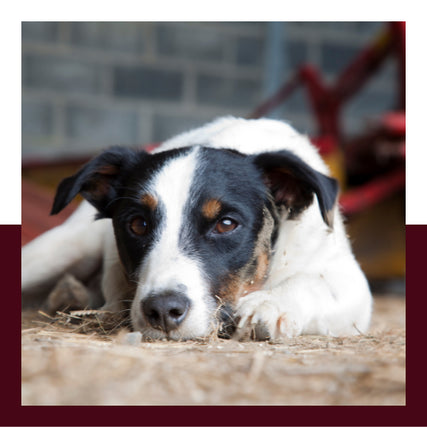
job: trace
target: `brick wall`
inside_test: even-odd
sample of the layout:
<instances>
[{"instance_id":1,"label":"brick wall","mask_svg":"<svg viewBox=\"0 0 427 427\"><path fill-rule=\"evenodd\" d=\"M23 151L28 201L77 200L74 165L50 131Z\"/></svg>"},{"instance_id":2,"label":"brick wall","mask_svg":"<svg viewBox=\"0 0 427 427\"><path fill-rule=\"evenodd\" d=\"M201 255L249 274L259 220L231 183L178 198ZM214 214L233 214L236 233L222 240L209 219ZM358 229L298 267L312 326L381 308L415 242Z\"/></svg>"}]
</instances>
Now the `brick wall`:
<instances>
[{"instance_id":1,"label":"brick wall","mask_svg":"<svg viewBox=\"0 0 427 427\"><path fill-rule=\"evenodd\" d=\"M25 22L22 26L22 74L23 82L22 115L23 157L50 157L69 153L73 154L92 153L111 144L139 145L161 141L174 134L224 114L246 116L266 97L270 72L266 60L269 23L199 23ZM280 74L283 82L300 63L309 62L319 66L327 79L332 79L381 27L381 23L368 22L364 23L282 23L281 33L283 48ZM393 106L395 69L390 62L347 107L344 122L348 131L353 132L359 128L364 117ZM297 92L280 110L280 115L290 121L302 131L310 133L314 130L303 92Z\"/></svg>"}]
</instances>

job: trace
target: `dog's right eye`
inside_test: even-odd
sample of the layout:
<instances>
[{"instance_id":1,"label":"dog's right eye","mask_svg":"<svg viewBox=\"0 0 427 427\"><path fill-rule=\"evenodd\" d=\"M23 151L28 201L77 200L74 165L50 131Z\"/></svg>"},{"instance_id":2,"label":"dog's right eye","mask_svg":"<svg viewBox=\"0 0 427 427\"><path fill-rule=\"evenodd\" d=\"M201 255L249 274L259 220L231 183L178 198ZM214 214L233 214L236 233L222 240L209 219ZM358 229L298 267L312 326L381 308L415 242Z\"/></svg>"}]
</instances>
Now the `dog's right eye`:
<instances>
[{"instance_id":1,"label":"dog's right eye","mask_svg":"<svg viewBox=\"0 0 427 427\"><path fill-rule=\"evenodd\" d=\"M129 227L132 233L136 235L141 236L145 235L148 231L148 226L147 222L143 217L139 216L132 219L129 224Z\"/></svg>"},{"instance_id":2,"label":"dog's right eye","mask_svg":"<svg viewBox=\"0 0 427 427\"><path fill-rule=\"evenodd\" d=\"M238 223L234 220L230 218L226 217L221 219L216 223L214 230L214 233L219 234L225 234L230 232L234 230L238 225Z\"/></svg>"}]
</instances>

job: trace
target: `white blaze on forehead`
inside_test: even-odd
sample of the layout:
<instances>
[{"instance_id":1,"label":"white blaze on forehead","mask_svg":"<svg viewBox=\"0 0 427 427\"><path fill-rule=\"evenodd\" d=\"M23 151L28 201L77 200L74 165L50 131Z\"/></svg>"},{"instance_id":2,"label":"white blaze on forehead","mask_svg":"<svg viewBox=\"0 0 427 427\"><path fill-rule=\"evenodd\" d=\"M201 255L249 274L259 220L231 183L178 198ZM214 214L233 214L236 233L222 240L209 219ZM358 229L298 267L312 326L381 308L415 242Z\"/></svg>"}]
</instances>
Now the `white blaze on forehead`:
<instances>
[{"instance_id":1,"label":"white blaze on forehead","mask_svg":"<svg viewBox=\"0 0 427 427\"><path fill-rule=\"evenodd\" d=\"M173 269L178 257L182 257L179 247L179 239L183 225L184 217L184 209L187 204L197 163L197 157L198 147L190 152L179 157L171 159L159 172L149 184L150 192L159 200L162 212L162 221L157 232L157 239L152 251L158 258L156 263L167 262L167 264L161 267L163 270L169 267Z\"/></svg>"},{"instance_id":2,"label":"white blaze on forehead","mask_svg":"<svg viewBox=\"0 0 427 427\"><path fill-rule=\"evenodd\" d=\"M196 147L191 151L167 162L163 167L153 178L146 189L158 199L161 212L161 223L156 231L156 237L152 248L143 261L139 274L137 291L132 310L132 316L134 325L142 324L139 302L149 295L156 294L171 290L181 292L183 288L191 303L191 310L177 333L189 336L199 336L204 334L209 326L210 315L213 308L210 300L205 278L200 263L180 248L180 237L183 227L186 226L185 209L191 193L191 187L197 166L197 154L199 149Z\"/></svg>"}]
</instances>

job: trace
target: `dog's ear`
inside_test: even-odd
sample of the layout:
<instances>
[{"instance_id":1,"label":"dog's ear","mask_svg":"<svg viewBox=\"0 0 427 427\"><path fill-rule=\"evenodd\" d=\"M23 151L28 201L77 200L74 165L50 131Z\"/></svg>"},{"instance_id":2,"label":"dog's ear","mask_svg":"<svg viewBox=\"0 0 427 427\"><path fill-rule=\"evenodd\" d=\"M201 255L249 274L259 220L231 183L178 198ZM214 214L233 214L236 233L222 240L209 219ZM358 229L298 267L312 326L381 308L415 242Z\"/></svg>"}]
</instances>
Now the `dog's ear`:
<instances>
[{"instance_id":1,"label":"dog's ear","mask_svg":"<svg viewBox=\"0 0 427 427\"><path fill-rule=\"evenodd\" d=\"M333 227L333 209L337 199L338 191L338 184L336 180L321 173L315 170L291 152L284 150L282 151L263 153L254 157L254 163L261 170L265 183L270 190L277 205L284 205L292 211L296 213L300 212L311 204L313 199L313 194L316 194L319 204L321 214L324 221L329 227Z\"/></svg>"},{"instance_id":2,"label":"dog's ear","mask_svg":"<svg viewBox=\"0 0 427 427\"><path fill-rule=\"evenodd\" d=\"M86 164L74 175L65 179L59 184L51 211L51 215L59 213L79 193L95 207L99 212L98 218L110 216L109 207L110 203L116 198L119 185L130 169L144 156L150 156L145 152L123 147L113 147L93 159Z\"/></svg>"}]
</instances>

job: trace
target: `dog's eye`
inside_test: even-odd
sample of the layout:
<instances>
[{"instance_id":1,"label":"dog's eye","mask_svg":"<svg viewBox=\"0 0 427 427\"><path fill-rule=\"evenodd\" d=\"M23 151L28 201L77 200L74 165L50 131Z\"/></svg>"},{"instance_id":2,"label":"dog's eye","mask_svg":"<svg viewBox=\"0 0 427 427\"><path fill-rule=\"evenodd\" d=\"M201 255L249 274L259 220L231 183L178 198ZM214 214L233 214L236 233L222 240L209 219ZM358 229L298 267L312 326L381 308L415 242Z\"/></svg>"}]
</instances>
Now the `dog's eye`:
<instances>
[{"instance_id":1,"label":"dog's eye","mask_svg":"<svg viewBox=\"0 0 427 427\"><path fill-rule=\"evenodd\" d=\"M130 221L129 225L131 232L139 236L141 236L145 235L148 231L148 225L146 220L142 217L139 216L134 218Z\"/></svg>"},{"instance_id":2,"label":"dog's eye","mask_svg":"<svg viewBox=\"0 0 427 427\"><path fill-rule=\"evenodd\" d=\"M216 225L214 231L216 233L221 234L230 232L235 229L238 225L238 223L234 220L230 218L226 217L221 219L216 223Z\"/></svg>"}]
</instances>

